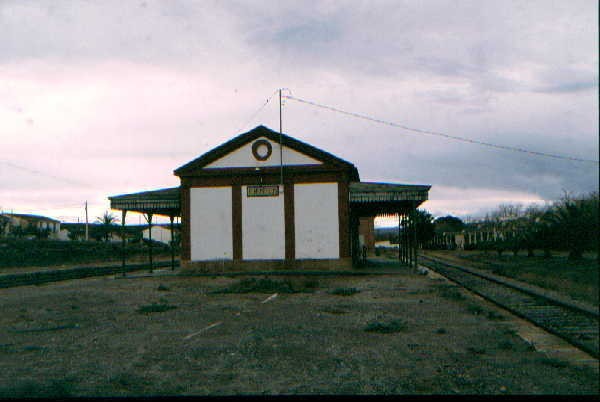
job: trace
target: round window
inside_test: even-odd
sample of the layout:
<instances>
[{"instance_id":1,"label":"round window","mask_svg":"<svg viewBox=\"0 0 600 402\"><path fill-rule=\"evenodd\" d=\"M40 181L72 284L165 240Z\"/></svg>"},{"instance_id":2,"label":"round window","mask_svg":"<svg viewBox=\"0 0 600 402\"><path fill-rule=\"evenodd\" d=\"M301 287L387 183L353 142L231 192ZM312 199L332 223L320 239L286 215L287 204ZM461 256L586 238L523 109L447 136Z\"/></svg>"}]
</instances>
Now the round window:
<instances>
[{"instance_id":1,"label":"round window","mask_svg":"<svg viewBox=\"0 0 600 402\"><path fill-rule=\"evenodd\" d=\"M252 145L252 151L254 158L260 161L264 161L268 159L271 155L272 151L272 147L270 143L263 139L255 141Z\"/></svg>"}]
</instances>

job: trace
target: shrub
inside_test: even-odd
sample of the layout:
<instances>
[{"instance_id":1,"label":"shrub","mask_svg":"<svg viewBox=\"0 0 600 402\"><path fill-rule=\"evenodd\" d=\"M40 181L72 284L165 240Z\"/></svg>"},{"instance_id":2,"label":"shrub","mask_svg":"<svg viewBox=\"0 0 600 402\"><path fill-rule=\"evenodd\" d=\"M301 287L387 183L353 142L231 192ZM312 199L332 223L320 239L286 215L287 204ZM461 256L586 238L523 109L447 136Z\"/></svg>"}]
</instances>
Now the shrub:
<instances>
[{"instance_id":1,"label":"shrub","mask_svg":"<svg viewBox=\"0 0 600 402\"><path fill-rule=\"evenodd\" d=\"M481 306L477 305L469 305L467 308L468 312L475 315L479 315L485 312L485 311Z\"/></svg>"},{"instance_id":2,"label":"shrub","mask_svg":"<svg viewBox=\"0 0 600 402\"><path fill-rule=\"evenodd\" d=\"M355 288L337 288L329 292L330 294L335 295L346 296L350 296L360 292L360 290Z\"/></svg>"},{"instance_id":3,"label":"shrub","mask_svg":"<svg viewBox=\"0 0 600 402\"><path fill-rule=\"evenodd\" d=\"M491 320L504 320L505 318L504 316L494 311L488 311L487 314L487 318Z\"/></svg>"},{"instance_id":4,"label":"shrub","mask_svg":"<svg viewBox=\"0 0 600 402\"><path fill-rule=\"evenodd\" d=\"M460 301L465 299L465 297L458 289L451 285L442 284L437 286L438 287L440 296L448 299Z\"/></svg>"},{"instance_id":5,"label":"shrub","mask_svg":"<svg viewBox=\"0 0 600 402\"><path fill-rule=\"evenodd\" d=\"M558 368L564 368L568 366L569 365L565 362L561 360L554 358L547 357L543 357L539 359L540 363L551 367Z\"/></svg>"},{"instance_id":6,"label":"shrub","mask_svg":"<svg viewBox=\"0 0 600 402\"><path fill-rule=\"evenodd\" d=\"M502 341L502 342L498 344L498 348L502 350L510 350L514 349L514 344L510 341Z\"/></svg>"},{"instance_id":7,"label":"shrub","mask_svg":"<svg viewBox=\"0 0 600 402\"><path fill-rule=\"evenodd\" d=\"M245 293L296 293L300 291L295 289L290 280L274 280L267 278L262 278L258 279L254 278L246 278L230 285L230 286L211 292L214 293L238 293L236 294Z\"/></svg>"},{"instance_id":8,"label":"shrub","mask_svg":"<svg viewBox=\"0 0 600 402\"><path fill-rule=\"evenodd\" d=\"M317 280L313 279L308 279L303 282L303 287L307 289L316 289L319 287L319 283Z\"/></svg>"},{"instance_id":9,"label":"shrub","mask_svg":"<svg viewBox=\"0 0 600 402\"><path fill-rule=\"evenodd\" d=\"M486 353L486 350L481 348L473 347L469 346L471 347L467 347L467 351L473 354L481 355Z\"/></svg>"},{"instance_id":10,"label":"shrub","mask_svg":"<svg viewBox=\"0 0 600 402\"><path fill-rule=\"evenodd\" d=\"M368 324L364 329L364 331L369 332L383 333L384 334L401 332L406 330L407 326L405 322L401 320L393 320L388 322L373 322Z\"/></svg>"},{"instance_id":11,"label":"shrub","mask_svg":"<svg viewBox=\"0 0 600 402\"><path fill-rule=\"evenodd\" d=\"M137 311L139 313L145 313L145 314L157 312L163 312L174 309L177 307L175 306L169 305L165 303L157 304L159 303L151 303L153 304L142 306L140 306Z\"/></svg>"},{"instance_id":12,"label":"shrub","mask_svg":"<svg viewBox=\"0 0 600 402\"><path fill-rule=\"evenodd\" d=\"M120 260L122 255L122 247L120 243L91 242L78 241L37 240L15 239L1 239L0 244L0 267L36 266L49 266L70 263L74 264L98 261L111 261ZM147 254L147 248L140 245L128 245L126 252L128 256L143 255ZM156 254L169 251L168 247L163 245L154 247Z\"/></svg>"}]
</instances>

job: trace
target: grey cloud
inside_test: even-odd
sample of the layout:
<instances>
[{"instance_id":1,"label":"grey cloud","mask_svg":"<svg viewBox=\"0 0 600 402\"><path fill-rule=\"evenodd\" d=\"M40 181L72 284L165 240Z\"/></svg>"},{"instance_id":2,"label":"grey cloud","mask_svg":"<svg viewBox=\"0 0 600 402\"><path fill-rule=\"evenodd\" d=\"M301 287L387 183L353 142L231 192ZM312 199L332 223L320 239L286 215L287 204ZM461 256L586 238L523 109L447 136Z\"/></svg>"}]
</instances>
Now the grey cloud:
<instances>
[{"instance_id":1,"label":"grey cloud","mask_svg":"<svg viewBox=\"0 0 600 402\"><path fill-rule=\"evenodd\" d=\"M555 85L549 85L540 87L536 89L536 92L549 93L569 93L585 91L599 88L598 87L598 78L590 81L578 81L563 83Z\"/></svg>"},{"instance_id":2,"label":"grey cloud","mask_svg":"<svg viewBox=\"0 0 600 402\"><path fill-rule=\"evenodd\" d=\"M174 1L165 2L148 0L137 2L130 1L74 2L57 3L51 2L5 2L0 5L0 23L4 37L0 44L0 62L17 61L23 59L50 59L71 61L116 59L165 63L206 61L227 54L219 51L225 49L235 50L235 43L230 42L237 38L233 19L217 4Z\"/></svg>"},{"instance_id":3,"label":"grey cloud","mask_svg":"<svg viewBox=\"0 0 600 402\"><path fill-rule=\"evenodd\" d=\"M56 126L41 129L38 116L26 139L46 151L53 146L42 135L50 129L60 134L69 130L86 135L72 137L81 144L65 150L63 156L81 152L100 163L98 158L110 160L106 176L121 166L100 192L113 194L121 180L143 181L144 185L169 186L172 169L233 136L235 131L277 86L289 86L297 96L410 126L549 152L563 152L597 160L597 99L590 90L598 87L597 64L597 35L588 34L597 27L596 5L546 2L388 1L341 2L177 1L27 2L6 0L0 3L0 74L14 68L15 76L36 85L56 78L52 70L44 75L26 64L32 59L57 71L66 67L78 77L65 74L59 78L73 86L87 85L110 88L80 116L53 122ZM571 162L548 160L394 131L385 126L364 123L290 102L285 111L285 131L356 163L364 179L388 178L396 181L460 187L517 190L552 198L564 188L577 192L598 188L597 167ZM21 95L4 84L0 112L7 108L15 120L30 118L30 111L40 100L36 90ZM259 114L254 124L278 125L275 108ZM144 69L144 78L132 84L118 74L133 74ZM152 172L120 174L131 166L152 166ZM107 76L103 61L113 62L115 79ZM168 83L171 77L182 77L176 92ZM61 98L61 86L43 86ZM13 148L27 149L24 139ZM569 24L556 24L562 15ZM573 93L571 98L550 95ZM572 26L587 27L581 30L565 29ZM140 113L139 108L147 108L153 113ZM10 177L2 177L1 183L10 183ZM159 179L156 172L164 172L165 179ZM22 164L29 166L26 154Z\"/></svg>"}]
</instances>

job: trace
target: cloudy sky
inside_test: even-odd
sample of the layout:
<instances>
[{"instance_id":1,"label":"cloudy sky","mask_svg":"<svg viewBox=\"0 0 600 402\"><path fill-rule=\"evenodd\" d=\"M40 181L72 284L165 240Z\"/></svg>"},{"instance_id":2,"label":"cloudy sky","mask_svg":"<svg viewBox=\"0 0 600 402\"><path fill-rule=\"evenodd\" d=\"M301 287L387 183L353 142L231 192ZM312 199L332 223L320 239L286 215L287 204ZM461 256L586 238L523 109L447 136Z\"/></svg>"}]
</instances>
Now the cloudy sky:
<instances>
[{"instance_id":1,"label":"cloudy sky","mask_svg":"<svg viewBox=\"0 0 600 402\"><path fill-rule=\"evenodd\" d=\"M110 207L106 196L179 185L172 170L236 135L261 124L278 130L279 120L276 96L261 108L279 87L293 96L399 124L497 144L598 161L598 6L596 0L572 1L400 1L173 1L50 1L0 0L0 208L5 211L42 214L70 221L84 218L83 203L88 200L92 219ZM477 216L502 203L541 203L559 198L563 192L582 193L598 190L598 164L550 158L487 148L352 118L287 99L283 109L284 132L355 163L363 180L433 185L426 208L435 215Z\"/></svg>"}]
</instances>

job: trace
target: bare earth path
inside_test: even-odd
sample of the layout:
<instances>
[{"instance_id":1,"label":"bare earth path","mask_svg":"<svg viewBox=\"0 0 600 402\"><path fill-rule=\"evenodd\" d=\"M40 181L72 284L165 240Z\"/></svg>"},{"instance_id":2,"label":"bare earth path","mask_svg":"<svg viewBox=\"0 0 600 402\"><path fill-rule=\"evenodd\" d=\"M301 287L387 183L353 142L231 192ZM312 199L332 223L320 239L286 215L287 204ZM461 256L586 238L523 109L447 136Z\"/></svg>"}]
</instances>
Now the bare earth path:
<instances>
[{"instance_id":1,"label":"bare earth path","mask_svg":"<svg viewBox=\"0 0 600 402\"><path fill-rule=\"evenodd\" d=\"M0 290L3 313L0 317L0 397L39 396L110 396L276 394L453 394L599 394L598 368L577 366L536 351L518 335L519 325L491 306L443 280L405 272L397 275L347 277L309 278L318 282L313 292L285 294L216 294L211 291L239 282L240 278L163 277L127 279L104 277ZM397 333L365 332L366 325L396 323ZM173 307L161 312L139 313L138 309L152 304ZM356 288L360 291L350 296L330 294L334 289ZM299 284L308 278L291 278Z\"/></svg>"}]
</instances>

